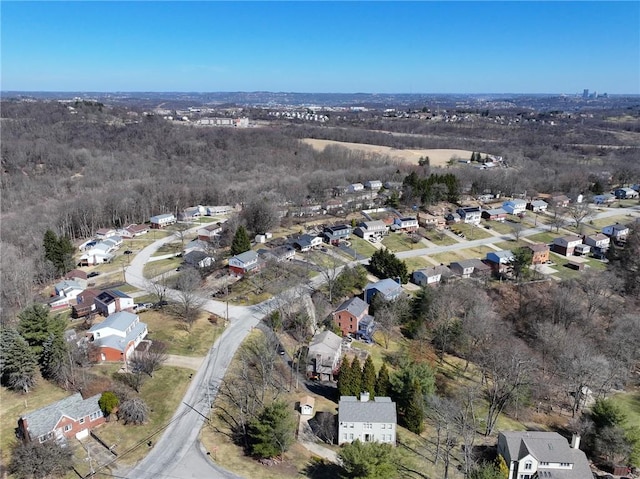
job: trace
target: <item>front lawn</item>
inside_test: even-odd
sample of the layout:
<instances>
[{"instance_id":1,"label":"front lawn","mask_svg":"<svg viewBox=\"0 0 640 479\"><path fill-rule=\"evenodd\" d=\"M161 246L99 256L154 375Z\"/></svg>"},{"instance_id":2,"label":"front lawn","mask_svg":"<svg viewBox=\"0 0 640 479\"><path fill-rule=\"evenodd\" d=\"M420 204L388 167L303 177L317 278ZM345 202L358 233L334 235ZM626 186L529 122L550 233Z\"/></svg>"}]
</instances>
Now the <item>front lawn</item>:
<instances>
[{"instance_id":1,"label":"front lawn","mask_svg":"<svg viewBox=\"0 0 640 479\"><path fill-rule=\"evenodd\" d=\"M143 276L150 279L162 274L172 271L175 271L177 267L182 264L182 258L176 257L171 258L148 262L144 267L143 272Z\"/></svg>"},{"instance_id":2,"label":"front lawn","mask_svg":"<svg viewBox=\"0 0 640 479\"><path fill-rule=\"evenodd\" d=\"M424 258L419 256L407 258L403 260L407 266L407 269L410 273L416 270L427 268L434 265Z\"/></svg>"},{"instance_id":3,"label":"front lawn","mask_svg":"<svg viewBox=\"0 0 640 479\"><path fill-rule=\"evenodd\" d=\"M350 240L351 244L351 249L355 250L358 255L367 257L371 257L377 250L370 242L360 238L352 236Z\"/></svg>"},{"instance_id":4,"label":"front lawn","mask_svg":"<svg viewBox=\"0 0 640 479\"><path fill-rule=\"evenodd\" d=\"M397 233L393 232L383 238L382 244L386 246L390 251L395 252L405 251L420 247L420 245L415 243L409 236L403 233Z\"/></svg>"},{"instance_id":5,"label":"front lawn","mask_svg":"<svg viewBox=\"0 0 640 479\"><path fill-rule=\"evenodd\" d=\"M455 234L460 233L464 234L466 240L471 240L484 239L492 237L493 235L486 231L486 229L479 226L468 224L460 223L451 226L451 231Z\"/></svg>"},{"instance_id":6,"label":"front lawn","mask_svg":"<svg viewBox=\"0 0 640 479\"><path fill-rule=\"evenodd\" d=\"M147 324L149 335L147 339L161 341L167 345L169 354L198 357L206 355L213 344L224 328L221 320L217 326L208 321L209 313L202 313L192 326L191 330L187 331L184 324L172 317L168 312L151 310L141 313L141 320Z\"/></svg>"},{"instance_id":7,"label":"front lawn","mask_svg":"<svg viewBox=\"0 0 640 479\"><path fill-rule=\"evenodd\" d=\"M447 246L459 243L455 239L443 232L429 231L425 237L429 241L433 243L438 246Z\"/></svg>"}]
</instances>

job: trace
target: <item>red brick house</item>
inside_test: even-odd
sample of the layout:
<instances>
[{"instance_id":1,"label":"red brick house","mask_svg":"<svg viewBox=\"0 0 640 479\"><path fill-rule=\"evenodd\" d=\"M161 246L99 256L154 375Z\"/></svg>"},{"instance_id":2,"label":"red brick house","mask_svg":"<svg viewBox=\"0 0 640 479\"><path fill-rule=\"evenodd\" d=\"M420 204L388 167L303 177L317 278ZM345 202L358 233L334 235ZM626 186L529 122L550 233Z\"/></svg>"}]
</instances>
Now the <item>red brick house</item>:
<instances>
[{"instance_id":1,"label":"red brick house","mask_svg":"<svg viewBox=\"0 0 640 479\"><path fill-rule=\"evenodd\" d=\"M532 244L530 245L525 245L524 247L532 252L532 265L543 264L549 261L549 255L550 249L548 245L544 244Z\"/></svg>"},{"instance_id":2,"label":"red brick house","mask_svg":"<svg viewBox=\"0 0 640 479\"><path fill-rule=\"evenodd\" d=\"M41 443L53 439L57 441L62 441L73 437L80 439L89 436L89 430L104 423L105 419L98 403L101 395L96 395L84 400L79 392L66 398L20 417L18 421L18 435L25 442L37 441Z\"/></svg>"},{"instance_id":3,"label":"red brick house","mask_svg":"<svg viewBox=\"0 0 640 479\"><path fill-rule=\"evenodd\" d=\"M368 316L368 304L358 297L354 297L342 303L332 314L333 319L340 329L343 336L355 335L358 331L360 321Z\"/></svg>"},{"instance_id":4,"label":"red brick house","mask_svg":"<svg viewBox=\"0 0 640 479\"><path fill-rule=\"evenodd\" d=\"M259 271L263 264L260 260L257 253L253 249L232 257L229 260L229 270L231 275L237 276L241 277L250 272Z\"/></svg>"},{"instance_id":5,"label":"red brick house","mask_svg":"<svg viewBox=\"0 0 640 479\"><path fill-rule=\"evenodd\" d=\"M88 340L90 344L96 347L92 360L101 361L125 361L133 352L138 345L146 336L148 332L146 323L140 322L138 316L126 311L121 311L110 315L101 323L95 325L90 328L87 333Z\"/></svg>"}]
</instances>

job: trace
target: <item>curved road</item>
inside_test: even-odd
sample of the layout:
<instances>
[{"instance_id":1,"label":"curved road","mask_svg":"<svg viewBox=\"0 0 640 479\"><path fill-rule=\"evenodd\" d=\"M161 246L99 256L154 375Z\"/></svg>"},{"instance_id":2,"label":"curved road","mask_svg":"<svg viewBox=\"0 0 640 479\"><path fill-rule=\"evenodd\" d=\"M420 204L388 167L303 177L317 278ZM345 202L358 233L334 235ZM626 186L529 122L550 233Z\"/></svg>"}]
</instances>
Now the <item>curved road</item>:
<instances>
[{"instance_id":1,"label":"curved road","mask_svg":"<svg viewBox=\"0 0 640 479\"><path fill-rule=\"evenodd\" d=\"M147 456L124 476L131 479L146 479L167 477L173 479L208 478L237 479L237 476L215 465L203 451L199 441L198 436L207 416L220 384L237 349L252 329L266 312L268 304L249 307L229 306L229 323L225 330L209 351L198 371L195 375L181 403L161 437L154 439L155 444ZM143 269L153 253L162 245L177 240L171 235L155 242L143 249L132 261L125 272L126 282L142 290L150 290L150 281L144 278ZM209 299L202 308L225 318L227 304ZM169 290L168 297L175 297L177 291ZM197 230L199 226L188 232Z\"/></svg>"}]
</instances>

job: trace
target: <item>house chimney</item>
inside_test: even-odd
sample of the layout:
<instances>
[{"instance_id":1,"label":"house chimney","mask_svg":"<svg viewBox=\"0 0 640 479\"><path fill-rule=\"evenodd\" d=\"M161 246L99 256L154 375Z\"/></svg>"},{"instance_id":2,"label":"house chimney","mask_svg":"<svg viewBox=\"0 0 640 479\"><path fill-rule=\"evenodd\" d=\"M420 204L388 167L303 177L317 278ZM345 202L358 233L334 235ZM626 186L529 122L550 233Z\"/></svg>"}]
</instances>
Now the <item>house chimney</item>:
<instances>
[{"instance_id":1,"label":"house chimney","mask_svg":"<svg viewBox=\"0 0 640 479\"><path fill-rule=\"evenodd\" d=\"M571 447L573 449L579 449L581 437L579 434L572 434Z\"/></svg>"},{"instance_id":2,"label":"house chimney","mask_svg":"<svg viewBox=\"0 0 640 479\"><path fill-rule=\"evenodd\" d=\"M369 392L362 392L360 396L360 401L363 402L368 402L370 397Z\"/></svg>"}]
</instances>

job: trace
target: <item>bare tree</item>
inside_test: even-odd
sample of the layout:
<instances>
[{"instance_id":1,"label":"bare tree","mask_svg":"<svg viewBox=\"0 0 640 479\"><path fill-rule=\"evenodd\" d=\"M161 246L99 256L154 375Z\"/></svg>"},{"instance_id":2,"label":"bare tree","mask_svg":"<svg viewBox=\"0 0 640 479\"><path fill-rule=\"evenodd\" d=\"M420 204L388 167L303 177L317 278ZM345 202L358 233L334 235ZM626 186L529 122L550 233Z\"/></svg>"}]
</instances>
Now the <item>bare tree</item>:
<instances>
[{"instance_id":1,"label":"bare tree","mask_svg":"<svg viewBox=\"0 0 640 479\"><path fill-rule=\"evenodd\" d=\"M523 230L524 232L524 227L521 221L514 223L512 223L510 229L516 243L519 243Z\"/></svg>"},{"instance_id":2,"label":"bare tree","mask_svg":"<svg viewBox=\"0 0 640 479\"><path fill-rule=\"evenodd\" d=\"M188 330L190 330L200 314L205 303L205 299L198 295L198 290L201 280L200 274L193 268L186 268L180 275L176 283L176 287L178 292L175 298L175 304L172 305L171 311L177 319L185 324Z\"/></svg>"},{"instance_id":3,"label":"bare tree","mask_svg":"<svg viewBox=\"0 0 640 479\"><path fill-rule=\"evenodd\" d=\"M184 244L189 230L194 226L190 224L183 222L179 222L172 226L175 231L175 235L180 241L182 248L184 248Z\"/></svg>"},{"instance_id":4,"label":"bare tree","mask_svg":"<svg viewBox=\"0 0 640 479\"><path fill-rule=\"evenodd\" d=\"M339 258L332 250L329 250L327 255L322 255L317 252L312 252L311 257L314 261L316 265L320 265L321 270L320 271L326 289L329 303L333 303L333 297L337 286L337 282L344 263ZM326 257L329 260L325 260ZM318 261L320 259L323 261Z\"/></svg>"},{"instance_id":5,"label":"bare tree","mask_svg":"<svg viewBox=\"0 0 640 479\"><path fill-rule=\"evenodd\" d=\"M123 420L125 425L130 423L135 424L142 424L147 421L149 413L149 409L145 402L140 398L136 397L125 401L120 405L117 413L118 419Z\"/></svg>"},{"instance_id":6,"label":"bare tree","mask_svg":"<svg viewBox=\"0 0 640 479\"><path fill-rule=\"evenodd\" d=\"M581 226L584 221L593 215L593 211L590 206L587 200L582 201L584 202L578 203L573 203L566 208L566 212L573 221L575 223L575 227L578 232L581 232Z\"/></svg>"},{"instance_id":7,"label":"bare tree","mask_svg":"<svg viewBox=\"0 0 640 479\"><path fill-rule=\"evenodd\" d=\"M147 288L152 294L156 298L157 302L161 307L167 299L170 288L169 283L169 277L168 272L161 273L155 276L152 269L151 278L147 282Z\"/></svg>"},{"instance_id":8,"label":"bare tree","mask_svg":"<svg viewBox=\"0 0 640 479\"><path fill-rule=\"evenodd\" d=\"M163 343L159 341L153 341L145 351L135 351L129 360L131 367L134 371L141 371L153 378L153 373L161 367L168 357L167 350L167 346Z\"/></svg>"},{"instance_id":9,"label":"bare tree","mask_svg":"<svg viewBox=\"0 0 640 479\"><path fill-rule=\"evenodd\" d=\"M553 206L549 210L551 215L551 219L550 223L553 228L554 226L557 232L566 225L567 221L565 218L565 210L563 207Z\"/></svg>"}]
</instances>

